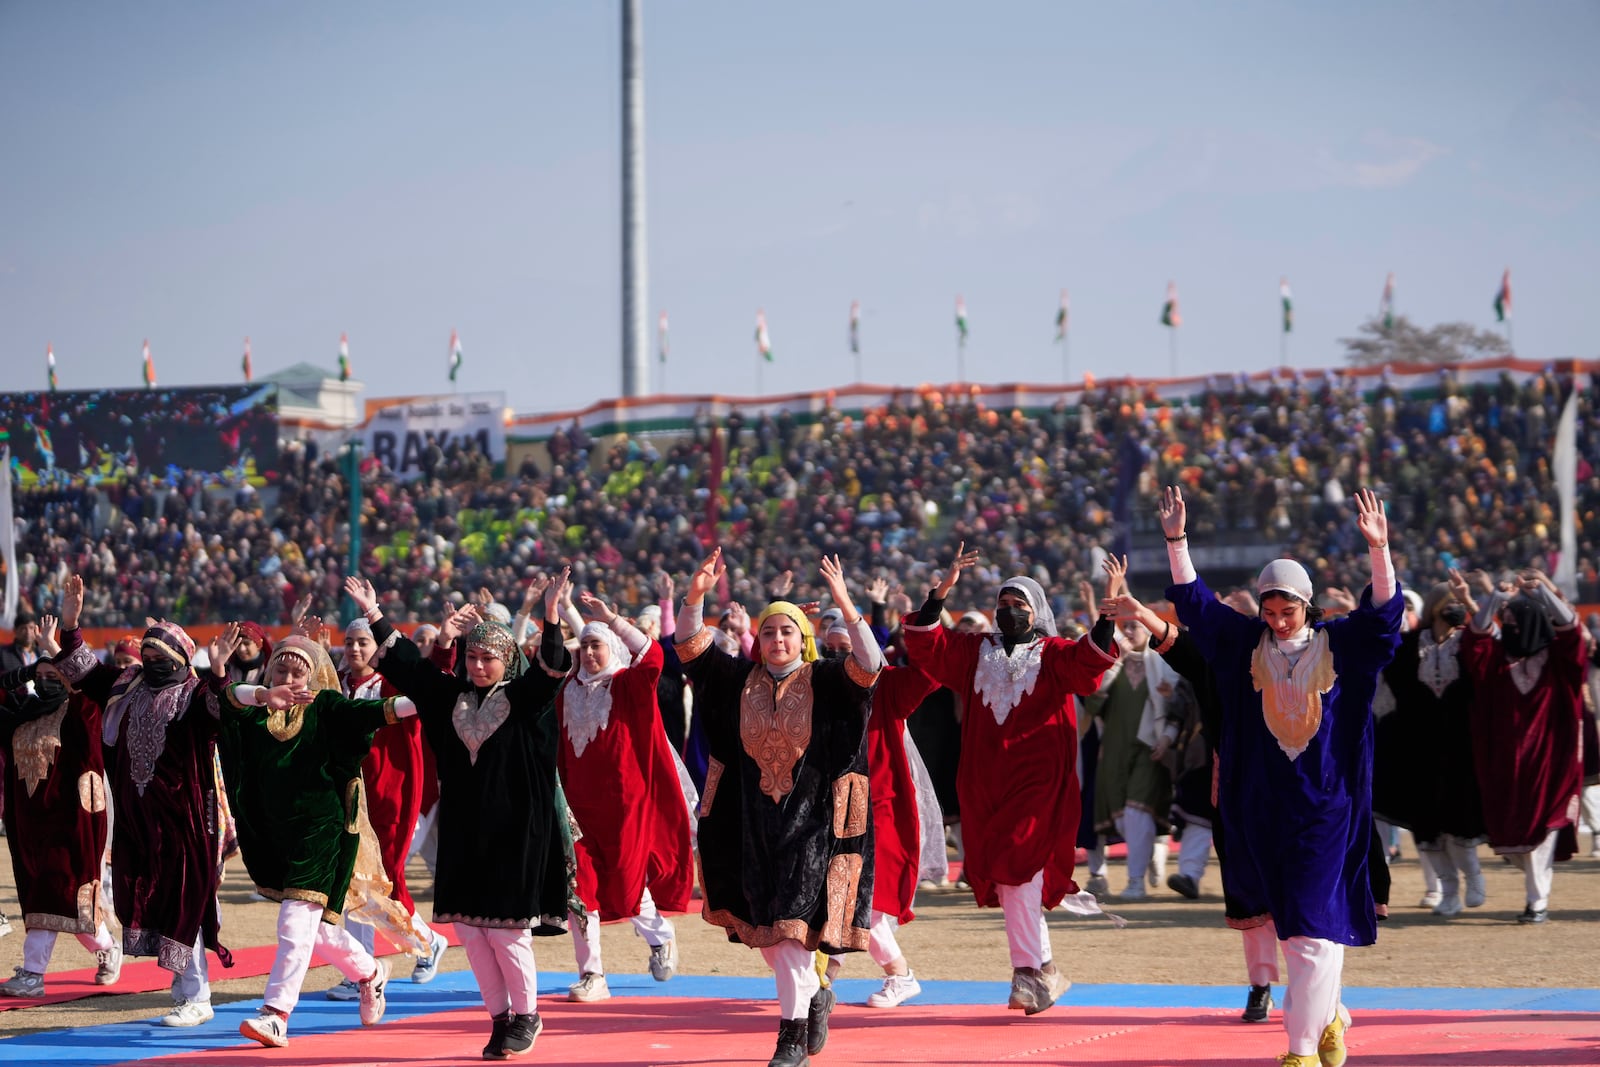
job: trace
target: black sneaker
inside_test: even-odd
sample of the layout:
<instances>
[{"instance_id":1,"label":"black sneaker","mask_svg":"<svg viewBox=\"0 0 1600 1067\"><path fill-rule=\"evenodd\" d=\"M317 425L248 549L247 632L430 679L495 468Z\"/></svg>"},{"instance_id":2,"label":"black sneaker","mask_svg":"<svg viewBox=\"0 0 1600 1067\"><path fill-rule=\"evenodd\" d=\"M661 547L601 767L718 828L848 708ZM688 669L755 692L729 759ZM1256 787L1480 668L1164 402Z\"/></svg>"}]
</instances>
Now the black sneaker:
<instances>
[{"instance_id":1,"label":"black sneaker","mask_svg":"<svg viewBox=\"0 0 1600 1067\"><path fill-rule=\"evenodd\" d=\"M504 1039L504 1053L506 1057L518 1056L531 1050L537 1037L542 1031L542 1020L538 1012L526 1015L512 1014Z\"/></svg>"},{"instance_id":2,"label":"black sneaker","mask_svg":"<svg viewBox=\"0 0 1600 1067\"><path fill-rule=\"evenodd\" d=\"M1517 917L1517 921L1522 924L1541 924L1546 922L1548 918L1548 909L1535 909L1529 904L1522 914Z\"/></svg>"},{"instance_id":3,"label":"black sneaker","mask_svg":"<svg viewBox=\"0 0 1600 1067\"><path fill-rule=\"evenodd\" d=\"M767 1067L807 1067L810 1063L807 1053L807 1020L780 1020L778 1036L775 1051Z\"/></svg>"},{"instance_id":4,"label":"black sneaker","mask_svg":"<svg viewBox=\"0 0 1600 1067\"><path fill-rule=\"evenodd\" d=\"M1268 985L1251 985L1246 1007L1241 1016L1241 1021L1249 1023L1258 1023L1267 1021L1274 1003L1270 984Z\"/></svg>"},{"instance_id":5,"label":"black sneaker","mask_svg":"<svg viewBox=\"0 0 1600 1067\"><path fill-rule=\"evenodd\" d=\"M1194 879L1181 873L1174 873L1167 878L1167 885L1169 889L1190 900L1197 899L1199 895L1198 885Z\"/></svg>"},{"instance_id":6,"label":"black sneaker","mask_svg":"<svg viewBox=\"0 0 1600 1067\"><path fill-rule=\"evenodd\" d=\"M487 1045L483 1048L482 1053L484 1059L506 1059L505 1039L509 1023L516 1017L512 1012L508 1011L500 1015L493 1017L493 1023L491 1036Z\"/></svg>"},{"instance_id":7,"label":"black sneaker","mask_svg":"<svg viewBox=\"0 0 1600 1067\"><path fill-rule=\"evenodd\" d=\"M814 1055L821 1052L825 1046L828 1036L828 1019L834 1007L836 998L831 988L820 988L812 999L809 1008L807 1021L808 1025L806 1048L807 1054Z\"/></svg>"}]
</instances>

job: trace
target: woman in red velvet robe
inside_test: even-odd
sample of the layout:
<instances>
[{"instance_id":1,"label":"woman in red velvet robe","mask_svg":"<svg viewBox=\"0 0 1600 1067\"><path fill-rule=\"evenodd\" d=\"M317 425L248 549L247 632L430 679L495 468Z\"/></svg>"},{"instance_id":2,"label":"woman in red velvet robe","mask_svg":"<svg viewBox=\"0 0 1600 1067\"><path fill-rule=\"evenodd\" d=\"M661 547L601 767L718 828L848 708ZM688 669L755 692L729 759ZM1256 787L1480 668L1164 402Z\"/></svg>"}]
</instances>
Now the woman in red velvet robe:
<instances>
[{"instance_id":1,"label":"woman in red velvet robe","mask_svg":"<svg viewBox=\"0 0 1600 1067\"><path fill-rule=\"evenodd\" d=\"M690 908L694 867L687 806L655 700L663 662L662 649L598 598L582 596L585 611L599 620L581 628L577 661L558 693L556 705L559 724L558 767L570 809L581 834L575 845L578 891L587 909L586 916L570 915L580 980L568 990L572 1001L591 1002L609 998L600 950L600 922L629 919L650 947L649 969L657 982L671 979L677 964L675 930L662 913L681 914Z\"/></svg>"}]
</instances>

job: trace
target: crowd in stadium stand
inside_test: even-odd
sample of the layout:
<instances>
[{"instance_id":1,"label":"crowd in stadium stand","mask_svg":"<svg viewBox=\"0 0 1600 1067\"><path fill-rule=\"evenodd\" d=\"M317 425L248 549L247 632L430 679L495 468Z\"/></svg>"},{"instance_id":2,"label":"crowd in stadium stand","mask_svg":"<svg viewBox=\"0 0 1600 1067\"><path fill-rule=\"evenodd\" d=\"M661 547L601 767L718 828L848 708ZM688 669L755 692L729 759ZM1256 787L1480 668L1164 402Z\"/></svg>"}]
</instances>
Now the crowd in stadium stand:
<instances>
[{"instance_id":1,"label":"crowd in stadium stand","mask_svg":"<svg viewBox=\"0 0 1600 1067\"><path fill-rule=\"evenodd\" d=\"M650 603L654 574L686 575L700 559L714 471L721 472L716 538L728 551L731 599L760 603L767 581L787 568L810 577L819 553L839 553L851 574L882 574L918 603L929 581L928 563L962 540L982 553L982 565L961 586L973 603L991 602L1001 575L1030 572L1071 612L1077 577L1098 572L1098 554L1117 545L1160 544L1153 503L1162 484L1184 486L1192 528L1205 544L1265 544L1309 562L1318 585L1362 587L1365 550L1353 522L1355 490L1370 485L1388 502L1400 579L1426 589L1452 566L1497 570L1534 564L1554 573L1559 537L1551 449L1567 384L1553 373L1462 388L1443 372L1436 395L1409 398L1386 388L1362 397L1343 376L1281 381L1266 389L1224 377L1189 404L1164 402L1134 386L1101 385L1070 411L1063 403L1035 418L924 393L916 406L818 418L728 416L714 445L708 417L681 435L592 439L574 424L551 439L549 465L527 463L496 478L486 457L466 449L432 450L424 478L397 482L369 459L361 472L363 567L399 617L436 621L450 598L484 586L509 604L529 577L571 560L577 584L612 597L625 609ZM105 625L138 626L147 615L196 624L237 618L286 623L294 601L309 593L333 615L346 569L348 486L339 460L293 444L280 455L277 506L269 513L251 487L208 493L198 475L80 489L19 490L16 507L25 527L18 554L25 605L51 612L67 575L83 573L93 599L86 609ZM1579 395L1578 428L1578 600L1599 600L1600 443L1592 391Z\"/></svg>"}]
</instances>

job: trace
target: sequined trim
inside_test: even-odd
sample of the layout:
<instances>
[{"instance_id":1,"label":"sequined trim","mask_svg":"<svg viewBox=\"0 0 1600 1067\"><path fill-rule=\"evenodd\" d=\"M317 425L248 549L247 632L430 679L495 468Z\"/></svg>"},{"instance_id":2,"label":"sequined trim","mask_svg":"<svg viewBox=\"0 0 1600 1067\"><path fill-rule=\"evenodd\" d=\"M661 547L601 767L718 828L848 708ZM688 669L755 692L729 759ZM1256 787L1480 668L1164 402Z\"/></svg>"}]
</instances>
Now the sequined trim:
<instances>
[{"instance_id":1,"label":"sequined trim","mask_svg":"<svg viewBox=\"0 0 1600 1067\"><path fill-rule=\"evenodd\" d=\"M1549 649L1546 648L1527 658L1510 663L1508 668L1513 683L1521 695L1528 695L1537 685L1549 656Z\"/></svg>"},{"instance_id":2,"label":"sequined trim","mask_svg":"<svg viewBox=\"0 0 1600 1067\"><path fill-rule=\"evenodd\" d=\"M675 649L680 663L686 663L696 658L705 652L713 644L713 636L710 628L703 626L689 637L675 641Z\"/></svg>"},{"instance_id":3,"label":"sequined trim","mask_svg":"<svg viewBox=\"0 0 1600 1067\"><path fill-rule=\"evenodd\" d=\"M836 854L830 862L826 875L827 917L821 935L822 940L833 945L844 945L856 908L856 898L863 867L863 856L857 853Z\"/></svg>"},{"instance_id":4,"label":"sequined trim","mask_svg":"<svg viewBox=\"0 0 1600 1067\"><path fill-rule=\"evenodd\" d=\"M515 929L538 928L538 932L546 934L565 933L569 926L564 918L553 916L537 916L522 918L503 918L475 916L458 913L443 912L436 910L431 921L434 926L443 923L462 923L469 926L488 929Z\"/></svg>"},{"instance_id":5,"label":"sequined trim","mask_svg":"<svg viewBox=\"0 0 1600 1067\"><path fill-rule=\"evenodd\" d=\"M292 705L288 710L269 710L266 716L265 726L271 736L281 742L291 740L299 734L304 724L305 705Z\"/></svg>"},{"instance_id":6,"label":"sequined trim","mask_svg":"<svg viewBox=\"0 0 1600 1067\"><path fill-rule=\"evenodd\" d=\"M833 833L836 838L856 837L866 832L870 809L867 776L859 773L849 773L833 781Z\"/></svg>"},{"instance_id":7,"label":"sequined trim","mask_svg":"<svg viewBox=\"0 0 1600 1067\"><path fill-rule=\"evenodd\" d=\"M1043 638L1018 646L1008 656L999 637L991 636L985 640L979 656L974 679L975 692L991 710L998 725L1004 725L1010 713L1037 685L1042 662Z\"/></svg>"},{"instance_id":8,"label":"sequined trim","mask_svg":"<svg viewBox=\"0 0 1600 1067\"><path fill-rule=\"evenodd\" d=\"M725 768L723 764L717 759L708 757L708 765L705 780L705 784L697 817L706 818L710 813L719 782Z\"/></svg>"},{"instance_id":9,"label":"sequined trim","mask_svg":"<svg viewBox=\"0 0 1600 1067\"><path fill-rule=\"evenodd\" d=\"M12 741L12 750L15 772L19 780L25 785L28 796L33 796L38 785L47 779L61 745L60 728L69 707L64 702L57 710L16 728Z\"/></svg>"},{"instance_id":10,"label":"sequined trim","mask_svg":"<svg viewBox=\"0 0 1600 1067\"><path fill-rule=\"evenodd\" d=\"M609 723L609 717L612 706L611 682L615 675L610 675L587 685L575 676L570 677L561 695L563 727L576 756L581 758L587 747Z\"/></svg>"},{"instance_id":11,"label":"sequined trim","mask_svg":"<svg viewBox=\"0 0 1600 1067\"><path fill-rule=\"evenodd\" d=\"M193 957L193 947L184 945L163 935L158 931L126 927L123 936L124 954L130 956L155 957L160 968L176 973L181 973L189 967Z\"/></svg>"},{"instance_id":12,"label":"sequined trim","mask_svg":"<svg viewBox=\"0 0 1600 1067\"><path fill-rule=\"evenodd\" d=\"M750 671L741 698L740 733L742 747L760 769L760 791L777 803L792 791L794 767L804 755L810 742L812 709L811 664L804 664L776 684L767 670Z\"/></svg>"},{"instance_id":13,"label":"sequined trim","mask_svg":"<svg viewBox=\"0 0 1600 1067\"><path fill-rule=\"evenodd\" d=\"M452 723L458 737L468 749L470 763L475 764L481 747L500 727L508 719L510 712L509 701L502 688L496 688L480 704L472 691L463 692L458 699L452 714Z\"/></svg>"}]
</instances>

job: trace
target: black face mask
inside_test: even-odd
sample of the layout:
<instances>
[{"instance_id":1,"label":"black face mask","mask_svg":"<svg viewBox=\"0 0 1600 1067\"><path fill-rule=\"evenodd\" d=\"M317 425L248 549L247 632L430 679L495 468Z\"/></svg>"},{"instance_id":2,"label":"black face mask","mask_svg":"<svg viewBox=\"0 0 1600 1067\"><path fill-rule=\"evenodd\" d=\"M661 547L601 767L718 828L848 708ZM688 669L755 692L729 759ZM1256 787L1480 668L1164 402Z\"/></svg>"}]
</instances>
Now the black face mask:
<instances>
[{"instance_id":1,"label":"black face mask","mask_svg":"<svg viewBox=\"0 0 1600 1067\"><path fill-rule=\"evenodd\" d=\"M998 628L1003 637L1015 641L1024 639L1032 633L1033 626L1031 613L1024 609L1009 605L1003 605L996 608L995 619Z\"/></svg>"},{"instance_id":2,"label":"black face mask","mask_svg":"<svg viewBox=\"0 0 1600 1067\"><path fill-rule=\"evenodd\" d=\"M1460 626L1465 623L1467 616L1466 606L1458 602L1453 602L1440 608L1438 612L1439 618L1449 626L1454 627Z\"/></svg>"},{"instance_id":3,"label":"black face mask","mask_svg":"<svg viewBox=\"0 0 1600 1067\"><path fill-rule=\"evenodd\" d=\"M849 657L851 651L844 649L823 649L821 653L821 658L830 661L842 661Z\"/></svg>"},{"instance_id":4,"label":"black face mask","mask_svg":"<svg viewBox=\"0 0 1600 1067\"><path fill-rule=\"evenodd\" d=\"M144 663L143 676L145 683L149 688L157 690L179 683L188 672L187 667L164 657L160 662L148 662Z\"/></svg>"},{"instance_id":5,"label":"black face mask","mask_svg":"<svg viewBox=\"0 0 1600 1067\"><path fill-rule=\"evenodd\" d=\"M37 698L41 703L53 706L58 705L66 700L68 695L68 688L58 677L51 677L36 677L34 681L34 691Z\"/></svg>"}]
</instances>

